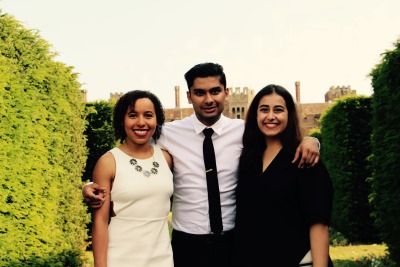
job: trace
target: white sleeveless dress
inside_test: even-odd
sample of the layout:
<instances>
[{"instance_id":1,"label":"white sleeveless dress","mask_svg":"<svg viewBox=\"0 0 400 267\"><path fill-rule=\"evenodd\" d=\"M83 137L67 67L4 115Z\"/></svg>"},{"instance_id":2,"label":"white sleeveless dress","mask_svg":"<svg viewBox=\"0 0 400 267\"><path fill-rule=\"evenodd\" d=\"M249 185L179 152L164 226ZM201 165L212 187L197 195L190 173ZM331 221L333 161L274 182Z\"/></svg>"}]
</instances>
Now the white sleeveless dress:
<instances>
[{"instance_id":1,"label":"white sleeveless dress","mask_svg":"<svg viewBox=\"0 0 400 267\"><path fill-rule=\"evenodd\" d=\"M113 211L115 216L112 215L108 229L109 236L108 245L108 253L107 257L108 267L173 267L173 260L169 234L167 218L170 208L170 198L173 192L173 185L172 174L163 155L161 150L157 145L153 145L154 151L153 157L144 160L138 159L136 165L133 166L130 162L132 158L128 155L118 148L110 150L115 159L116 165L116 172L111 192L111 200L113 203ZM144 171L150 171L153 167L153 161L158 162L157 174L151 173L149 177L144 176ZM141 173L134 168L138 165L142 167Z\"/></svg>"}]
</instances>

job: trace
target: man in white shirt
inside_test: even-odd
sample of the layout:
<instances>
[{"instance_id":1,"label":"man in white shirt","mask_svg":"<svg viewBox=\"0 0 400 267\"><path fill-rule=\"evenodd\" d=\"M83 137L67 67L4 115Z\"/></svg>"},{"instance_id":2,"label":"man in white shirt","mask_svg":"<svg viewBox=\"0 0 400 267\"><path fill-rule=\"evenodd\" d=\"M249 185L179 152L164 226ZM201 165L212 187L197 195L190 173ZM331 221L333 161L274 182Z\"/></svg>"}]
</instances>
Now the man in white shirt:
<instances>
[{"instance_id":1,"label":"man in white shirt","mask_svg":"<svg viewBox=\"0 0 400 267\"><path fill-rule=\"evenodd\" d=\"M172 243L175 267L206 267L210 266L227 267L231 266L231 255L233 239L232 231L235 223L236 205L235 190L237 182L238 163L242 148L242 136L244 128L243 120L226 118L223 114L225 100L228 96L228 90L226 86L226 79L222 66L212 63L197 64L184 75L188 86L187 99L192 104L195 113L184 119L167 123L163 127L161 136L157 143L173 157L174 167L174 193L172 207L172 224L173 228L172 237ZM203 145L204 135L202 131L206 128L212 128L214 132L211 137L214 148L220 198L222 225L222 231L214 234L210 227L208 194L205 165L203 155ZM318 142L308 138L300 145L295 160L301 153L302 157L300 164L317 162L319 158ZM87 200L102 199L98 196L94 196L93 192L95 186L85 186L83 194ZM98 202L90 206L95 207L102 204Z\"/></svg>"},{"instance_id":2,"label":"man in white shirt","mask_svg":"<svg viewBox=\"0 0 400 267\"><path fill-rule=\"evenodd\" d=\"M158 144L172 155L174 162L174 194L172 208L172 224L173 228L172 237L172 243L174 254L174 263L176 267L197 266L229 266L231 246L233 242L232 231L234 227L236 205L235 200L235 190L237 182L237 171L239 159L242 148L242 139L244 124L242 120L228 118L222 115L225 99L228 95L224 73L220 65L209 63L197 65L187 72L185 76L188 86L187 98L193 106L195 113L185 119L169 123L164 126ZM212 136L218 175L218 181L220 196L222 224L222 233L212 233L209 216L208 192L205 167L203 156L203 145L204 135L202 131L206 128L211 128L215 131Z\"/></svg>"}]
</instances>

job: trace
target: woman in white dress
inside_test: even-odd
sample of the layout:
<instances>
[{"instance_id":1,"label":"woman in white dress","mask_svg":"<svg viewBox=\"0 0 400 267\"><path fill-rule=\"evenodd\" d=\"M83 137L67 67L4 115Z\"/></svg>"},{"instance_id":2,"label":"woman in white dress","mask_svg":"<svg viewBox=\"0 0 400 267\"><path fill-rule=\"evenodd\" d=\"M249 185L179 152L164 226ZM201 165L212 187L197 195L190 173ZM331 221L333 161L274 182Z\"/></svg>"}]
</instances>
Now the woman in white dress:
<instances>
[{"instance_id":1,"label":"woman in white dress","mask_svg":"<svg viewBox=\"0 0 400 267\"><path fill-rule=\"evenodd\" d=\"M160 137L161 127L165 119L162 106L158 98L150 92L137 90L126 93L119 99L114 108L113 122L116 138L121 144L103 155L98 161L93 172L94 182L105 188L105 201L101 208L95 210L93 228L93 250L95 267L126 267L130 266L141 267L173 267L172 251L170 243L167 218L170 207L170 199L173 192L172 174L170 170L172 163L171 157L156 145L156 140Z\"/></svg>"}]
</instances>

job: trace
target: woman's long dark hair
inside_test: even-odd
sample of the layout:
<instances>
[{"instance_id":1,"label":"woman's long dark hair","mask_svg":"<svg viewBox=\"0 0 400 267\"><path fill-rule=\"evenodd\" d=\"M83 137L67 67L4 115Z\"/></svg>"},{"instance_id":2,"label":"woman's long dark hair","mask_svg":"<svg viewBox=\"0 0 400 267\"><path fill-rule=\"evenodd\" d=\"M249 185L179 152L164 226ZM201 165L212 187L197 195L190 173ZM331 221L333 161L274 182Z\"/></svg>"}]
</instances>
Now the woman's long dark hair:
<instances>
[{"instance_id":1,"label":"woman's long dark hair","mask_svg":"<svg viewBox=\"0 0 400 267\"><path fill-rule=\"evenodd\" d=\"M299 121L295 104L291 95L284 87L272 84L265 87L258 92L251 103L248 110L245 123L245 128L243 136L243 148L239 164L239 176L248 175L260 174L262 170L262 161L263 153L266 148L266 142L265 135L260 130L257 123L257 113L260 100L265 96L275 93L281 96L285 101L288 112L288 121L286 129L281 133L279 137L284 148L293 153L302 140L302 136L300 128Z\"/></svg>"}]
</instances>

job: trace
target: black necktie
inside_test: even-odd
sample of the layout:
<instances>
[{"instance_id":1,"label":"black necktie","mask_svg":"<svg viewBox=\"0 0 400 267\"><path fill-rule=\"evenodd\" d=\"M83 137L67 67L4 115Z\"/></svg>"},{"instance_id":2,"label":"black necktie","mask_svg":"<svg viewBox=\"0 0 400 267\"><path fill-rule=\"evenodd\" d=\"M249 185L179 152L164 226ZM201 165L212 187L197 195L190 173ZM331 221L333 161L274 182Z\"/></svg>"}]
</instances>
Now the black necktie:
<instances>
[{"instance_id":1,"label":"black necktie","mask_svg":"<svg viewBox=\"0 0 400 267\"><path fill-rule=\"evenodd\" d=\"M207 185L208 194L209 210L209 214L211 230L214 233L221 233L223 229L221 213L220 195L219 188L215 156L213 144L211 137L214 132L212 128L207 128L203 130L205 136L203 144L203 156L205 165Z\"/></svg>"}]
</instances>

